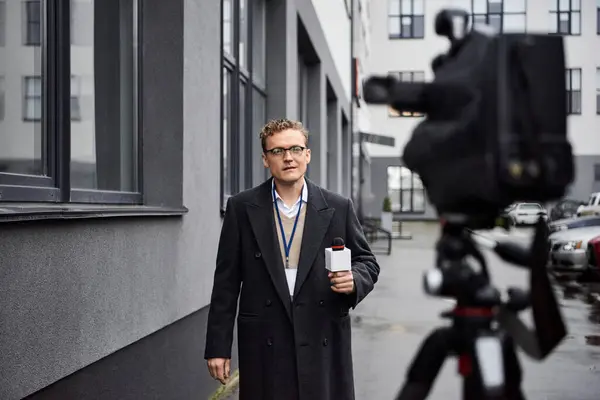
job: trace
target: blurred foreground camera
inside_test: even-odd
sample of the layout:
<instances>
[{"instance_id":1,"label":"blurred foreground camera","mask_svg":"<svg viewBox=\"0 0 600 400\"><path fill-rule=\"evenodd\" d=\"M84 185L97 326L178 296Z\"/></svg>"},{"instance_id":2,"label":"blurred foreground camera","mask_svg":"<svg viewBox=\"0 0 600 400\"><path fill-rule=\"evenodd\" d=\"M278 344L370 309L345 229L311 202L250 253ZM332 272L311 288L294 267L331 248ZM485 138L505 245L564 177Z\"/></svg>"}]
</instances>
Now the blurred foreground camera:
<instances>
[{"instance_id":1,"label":"blurred foreground camera","mask_svg":"<svg viewBox=\"0 0 600 400\"><path fill-rule=\"evenodd\" d=\"M404 149L403 163L421 177L430 201L441 214L461 215L471 228L492 227L499 212L514 201L548 202L562 197L573 179L574 171L572 149L567 137L567 114L564 47L562 36L518 33L496 34L484 28L471 28L468 23L468 14L459 10L444 10L436 18L436 33L449 39L450 45L448 53L437 56L432 62L434 81L426 83L401 82L391 76L371 77L362 84L366 103L388 105L399 112L408 111L426 114L425 119L417 125Z\"/></svg>"}]
</instances>

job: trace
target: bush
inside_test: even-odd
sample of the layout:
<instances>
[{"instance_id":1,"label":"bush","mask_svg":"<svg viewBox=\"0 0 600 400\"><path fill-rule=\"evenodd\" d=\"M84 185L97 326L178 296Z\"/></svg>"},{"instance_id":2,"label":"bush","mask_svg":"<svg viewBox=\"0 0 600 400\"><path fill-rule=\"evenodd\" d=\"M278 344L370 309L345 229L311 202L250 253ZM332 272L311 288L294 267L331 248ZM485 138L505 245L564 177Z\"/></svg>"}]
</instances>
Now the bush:
<instances>
[{"instance_id":1,"label":"bush","mask_svg":"<svg viewBox=\"0 0 600 400\"><path fill-rule=\"evenodd\" d=\"M387 196L386 196L383 201L383 212L392 212L391 199Z\"/></svg>"}]
</instances>

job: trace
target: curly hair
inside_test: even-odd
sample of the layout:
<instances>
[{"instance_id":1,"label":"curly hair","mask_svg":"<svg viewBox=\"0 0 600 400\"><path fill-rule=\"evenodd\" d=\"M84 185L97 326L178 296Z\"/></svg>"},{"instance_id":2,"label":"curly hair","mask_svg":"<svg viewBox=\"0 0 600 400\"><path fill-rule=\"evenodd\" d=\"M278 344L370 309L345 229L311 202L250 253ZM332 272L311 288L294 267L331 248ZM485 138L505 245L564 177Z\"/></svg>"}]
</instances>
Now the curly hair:
<instances>
[{"instance_id":1,"label":"curly hair","mask_svg":"<svg viewBox=\"0 0 600 400\"><path fill-rule=\"evenodd\" d=\"M301 122L283 118L281 119L277 119L271 120L264 125L259 135L263 151L267 150L266 149L266 139L271 136L277 133L281 132L285 130L291 129L300 131L305 137L305 144L308 145L308 132L305 128Z\"/></svg>"}]
</instances>

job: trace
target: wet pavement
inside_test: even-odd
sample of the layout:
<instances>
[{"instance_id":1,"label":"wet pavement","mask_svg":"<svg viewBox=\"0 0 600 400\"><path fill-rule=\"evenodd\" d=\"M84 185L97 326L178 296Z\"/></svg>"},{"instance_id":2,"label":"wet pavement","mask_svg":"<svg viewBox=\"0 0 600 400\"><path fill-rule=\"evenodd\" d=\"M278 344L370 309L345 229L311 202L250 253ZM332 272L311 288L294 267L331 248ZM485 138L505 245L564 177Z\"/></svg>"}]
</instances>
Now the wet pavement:
<instances>
[{"instance_id":1,"label":"wet pavement","mask_svg":"<svg viewBox=\"0 0 600 400\"><path fill-rule=\"evenodd\" d=\"M394 240L391 256L378 256L381 267L380 279L375 289L352 314L354 367L357 399L392 399L403 382L405 372L422 340L433 328L449 323L439 318L440 312L453 306L448 300L427 296L422 290L422 275L425 270L432 267L435 254L433 248L434 242L437 238L437 230L431 227L413 232L413 240ZM586 288L565 281L557 286L557 295L568 330L568 336L546 360L539 362L532 360L522 353L518 354L524 375L523 389L528 400L600 400L600 307ZM461 399L461 381L457 373L457 359L448 358L442 369L428 398L432 400ZM526 271L519 270L502 262L493 254L487 251L486 255L494 283L500 288L511 286L526 287L528 276ZM528 241L528 234L524 229L514 233L514 240ZM531 325L530 313L521 313L522 318ZM490 236L506 236L492 232Z\"/></svg>"}]
</instances>

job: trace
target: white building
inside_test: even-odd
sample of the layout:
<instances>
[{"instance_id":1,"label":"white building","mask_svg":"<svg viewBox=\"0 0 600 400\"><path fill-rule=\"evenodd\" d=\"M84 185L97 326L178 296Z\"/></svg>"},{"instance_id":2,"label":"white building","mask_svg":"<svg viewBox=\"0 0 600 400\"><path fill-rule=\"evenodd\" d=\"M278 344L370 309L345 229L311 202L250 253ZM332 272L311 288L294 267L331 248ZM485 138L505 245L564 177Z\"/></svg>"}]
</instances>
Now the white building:
<instances>
[{"instance_id":1,"label":"white building","mask_svg":"<svg viewBox=\"0 0 600 400\"><path fill-rule=\"evenodd\" d=\"M570 196L585 200L590 192L600 189L600 53L600 1L528 0L371 0L371 45L370 64L372 72L379 74L396 73L409 80L432 80L431 60L438 54L446 51L448 44L447 39L437 36L434 30L434 21L437 14L442 8L459 7L474 15L475 22L483 22L505 31L550 32L563 34L565 39L567 66L567 89L570 93L569 115L568 119L569 135L576 157L576 179L571 188ZM401 157L403 147L421 117L410 115L399 116L382 107L370 107L371 123L374 130L385 135L394 135L397 145L393 148L371 144L367 145L372 158L372 183L375 200L370 212L376 216L383 198L388 192L397 210L403 210L403 218L428 218L435 215L431 205L422 199L422 190L417 177L410 178L410 172L403 168ZM398 174L403 176L402 183L398 182ZM389 172L389 185L386 178Z\"/></svg>"}]
</instances>

